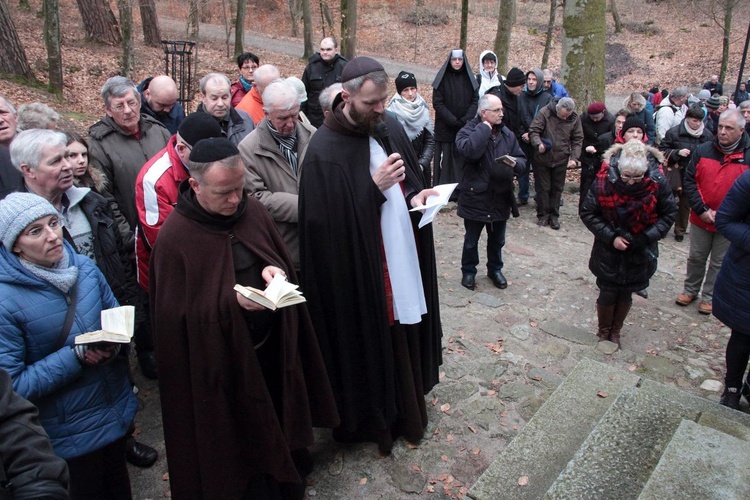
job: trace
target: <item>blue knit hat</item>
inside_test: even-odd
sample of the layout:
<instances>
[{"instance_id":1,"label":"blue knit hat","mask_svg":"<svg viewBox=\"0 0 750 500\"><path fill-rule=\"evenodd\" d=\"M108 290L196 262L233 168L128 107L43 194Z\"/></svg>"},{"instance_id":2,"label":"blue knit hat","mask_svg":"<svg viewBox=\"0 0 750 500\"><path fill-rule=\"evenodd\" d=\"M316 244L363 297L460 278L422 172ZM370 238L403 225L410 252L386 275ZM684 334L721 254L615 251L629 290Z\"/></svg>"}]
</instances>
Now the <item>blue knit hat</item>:
<instances>
[{"instance_id":1,"label":"blue knit hat","mask_svg":"<svg viewBox=\"0 0 750 500\"><path fill-rule=\"evenodd\" d=\"M10 252L16 240L23 230L31 223L40 218L51 215L58 215L58 211L45 199L37 195L29 193L18 192L10 194L0 202L0 240Z\"/></svg>"}]
</instances>

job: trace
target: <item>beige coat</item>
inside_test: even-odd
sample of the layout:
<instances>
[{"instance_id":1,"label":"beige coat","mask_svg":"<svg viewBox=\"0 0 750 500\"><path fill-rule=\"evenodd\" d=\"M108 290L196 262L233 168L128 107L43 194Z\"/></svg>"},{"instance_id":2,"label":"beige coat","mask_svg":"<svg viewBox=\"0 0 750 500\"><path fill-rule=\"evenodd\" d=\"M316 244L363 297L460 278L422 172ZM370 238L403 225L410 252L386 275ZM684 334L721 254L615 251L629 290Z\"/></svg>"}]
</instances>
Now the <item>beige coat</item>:
<instances>
[{"instance_id":1,"label":"beige coat","mask_svg":"<svg viewBox=\"0 0 750 500\"><path fill-rule=\"evenodd\" d=\"M298 212L298 190L304 154L311 138L316 129L301 122L297 123L298 151L298 173L295 174L281 152L278 145L270 134L268 121L265 117L257 126L238 146L244 163L248 171L248 191L266 207L277 226L287 246L296 268L299 269Z\"/></svg>"}]
</instances>

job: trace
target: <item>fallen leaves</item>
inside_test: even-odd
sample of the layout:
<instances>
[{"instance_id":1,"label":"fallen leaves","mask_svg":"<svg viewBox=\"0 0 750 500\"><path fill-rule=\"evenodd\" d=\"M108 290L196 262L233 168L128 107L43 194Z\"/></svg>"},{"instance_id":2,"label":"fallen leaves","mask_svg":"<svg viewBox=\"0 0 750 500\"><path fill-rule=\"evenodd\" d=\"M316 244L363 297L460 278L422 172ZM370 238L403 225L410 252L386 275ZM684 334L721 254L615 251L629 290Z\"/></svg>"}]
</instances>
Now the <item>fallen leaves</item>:
<instances>
[{"instance_id":1,"label":"fallen leaves","mask_svg":"<svg viewBox=\"0 0 750 500\"><path fill-rule=\"evenodd\" d=\"M359 485L366 485L368 481L369 480L365 477L362 478L358 480Z\"/></svg>"},{"instance_id":2,"label":"fallen leaves","mask_svg":"<svg viewBox=\"0 0 750 500\"><path fill-rule=\"evenodd\" d=\"M597 394L598 397L601 398L607 398L608 396L608 394L607 393L602 391L598 391Z\"/></svg>"},{"instance_id":3,"label":"fallen leaves","mask_svg":"<svg viewBox=\"0 0 750 500\"><path fill-rule=\"evenodd\" d=\"M500 339L495 343L486 343L483 345L495 354L499 354L503 352L503 341L504 340Z\"/></svg>"},{"instance_id":4,"label":"fallen leaves","mask_svg":"<svg viewBox=\"0 0 750 500\"><path fill-rule=\"evenodd\" d=\"M446 414L450 414L448 413L451 407L452 406L448 403L444 403L444 404L440 406L440 411Z\"/></svg>"},{"instance_id":5,"label":"fallen leaves","mask_svg":"<svg viewBox=\"0 0 750 500\"><path fill-rule=\"evenodd\" d=\"M470 425L467 426L468 428L471 432L476 434L477 432L476 428Z\"/></svg>"},{"instance_id":6,"label":"fallen leaves","mask_svg":"<svg viewBox=\"0 0 750 500\"><path fill-rule=\"evenodd\" d=\"M518 480L518 485L524 487L522 486L527 486L529 482L529 477L527 476L520 476Z\"/></svg>"}]
</instances>

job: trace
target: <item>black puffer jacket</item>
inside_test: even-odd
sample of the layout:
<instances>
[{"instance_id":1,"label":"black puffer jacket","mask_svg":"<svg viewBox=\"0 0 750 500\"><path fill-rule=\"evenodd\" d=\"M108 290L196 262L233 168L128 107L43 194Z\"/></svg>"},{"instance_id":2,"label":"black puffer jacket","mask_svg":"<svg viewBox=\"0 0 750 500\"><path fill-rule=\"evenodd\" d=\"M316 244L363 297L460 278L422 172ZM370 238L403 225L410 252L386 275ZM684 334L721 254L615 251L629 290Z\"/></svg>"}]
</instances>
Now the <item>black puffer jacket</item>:
<instances>
[{"instance_id":1,"label":"black puffer jacket","mask_svg":"<svg viewBox=\"0 0 750 500\"><path fill-rule=\"evenodd\" d=\"M677 213L677 207L672 194L672 190L659 167L662 156L657 150L649 147L649 168L645 176L658 184L656 210L658 217L656 223L648 227L641 233L649 241L644 245L633 245L625 251L616 250L613 245L616 236L621 236L631 241L635 239L628 227L616 227L615 223L605 218L600 204L597 180L593 183L580 210L580 216L583 222L595 237L589 262L589 269L597 278L597 285L601 288L616 288L626 291L637 291L646 288L651 277L657 269L658 251L658 241L666 235L673 223ZM602 168L607 168L607 181L612 183L620 182L618 163L621 145L617 144L605 153L605 164Z\"/></svg>"},{"instance_id":2,"label":"black puffer jacket","mask_svg":"<svg viewBox=\"0 0 750 500\"><path fill-rule=\"evenodd\" d=\"M503 124L494 140L491 136L491 129L482 122L480 117L476 117L464 126L457 135L456 146L459 153L466 158L463 176L460 186L457 215L463 218L487 223L509 219L511 212L518 217L513 190L514 173L520 175L525 169L526 159L513 133ZM516 164L514 168L495 161L495 159L507 154L516 158Z\"/></svg>"},{"instance_id":3,"label":"black puffer jacket","mask_svg":"<svg viewBox=\"0 0 750 500\"><path fill-rule=\"evenodd\" d=\"M686 131L686 127L684 118L680 123L667 131L659 146L659 150L664 154L666 161L664 165L666 172L665 172L673 188L681 187L684 176L684 169L688 166L693 151L701 144L705 142L710 142L713 138L711 133L705 126L701 137L696 137L691 135ZM689 149L692 153L684 158L678 154L681 149Z\"/></svg>"},{"instance_id":4,"label":"black puffer jacket","mask_svg":"<svg viewBox=\"0 0 750 500\"><path fill-rule=\"evenodd\" d=\"M424 171L429 170L434 155L435 147L435 139L433 133L428 128L424 128L421 134L420 134L411 141L412 146L419 158L419 163Z\"/></svg>"}]
</instances>

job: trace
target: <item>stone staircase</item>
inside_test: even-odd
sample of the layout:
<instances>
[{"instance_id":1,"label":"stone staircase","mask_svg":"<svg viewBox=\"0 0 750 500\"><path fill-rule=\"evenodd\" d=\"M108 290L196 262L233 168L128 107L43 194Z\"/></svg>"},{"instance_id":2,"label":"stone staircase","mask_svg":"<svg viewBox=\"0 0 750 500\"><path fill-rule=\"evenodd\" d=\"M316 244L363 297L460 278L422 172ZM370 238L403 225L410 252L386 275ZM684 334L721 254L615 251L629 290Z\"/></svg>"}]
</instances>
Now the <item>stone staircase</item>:
<instances>
[{"instance_id":1,"label":"stone staircase","mask_svg":"<svg viewBox=\"0 0 750 500\"><path fill-rule=\"evenodd\" d=\"M685 392L591 360L582 360L496 460L488 468L469 491L469 497L477 500L526 499L546 498L553 499L750 499L750 416Z\"/></svg>"}]
</instances>

